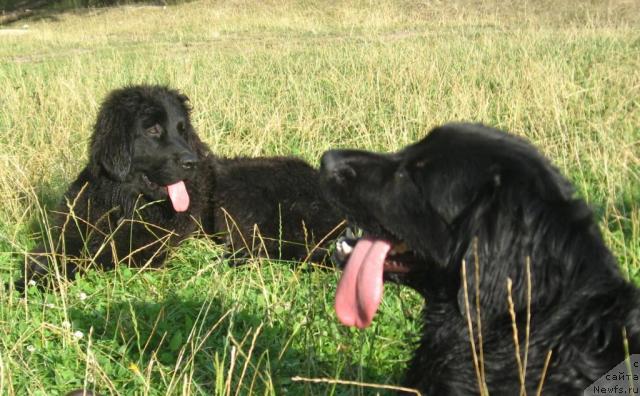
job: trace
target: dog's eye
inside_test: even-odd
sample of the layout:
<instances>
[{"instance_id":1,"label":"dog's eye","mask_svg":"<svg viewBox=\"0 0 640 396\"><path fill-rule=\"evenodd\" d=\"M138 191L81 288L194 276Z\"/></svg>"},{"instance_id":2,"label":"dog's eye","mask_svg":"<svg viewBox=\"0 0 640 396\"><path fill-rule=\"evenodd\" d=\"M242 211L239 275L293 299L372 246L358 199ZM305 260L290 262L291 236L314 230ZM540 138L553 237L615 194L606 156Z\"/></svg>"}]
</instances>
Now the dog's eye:
<instances>
[{"instance_id":1,"label":"dog's eye","mask_svg":"<svg viewBox=\"0 0 640 396\"><path fill-rule=\"evenodd\" d=\"M153 137L156 137L161 135L162 131L161 127L157 124L156 124L151 127L146 129L146 134Z\"/></svg>"}]
</instances>

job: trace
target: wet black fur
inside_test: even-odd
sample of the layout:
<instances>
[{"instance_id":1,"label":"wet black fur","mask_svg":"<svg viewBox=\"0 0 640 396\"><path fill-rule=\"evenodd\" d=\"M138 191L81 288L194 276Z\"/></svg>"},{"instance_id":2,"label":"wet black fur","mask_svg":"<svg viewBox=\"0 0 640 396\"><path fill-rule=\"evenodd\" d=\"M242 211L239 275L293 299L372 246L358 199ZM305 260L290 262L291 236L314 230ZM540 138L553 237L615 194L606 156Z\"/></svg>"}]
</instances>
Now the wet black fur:
<instances>
[{"instance_id":1,"label":"wet black fur","mask_svg":"<svg viewBox=\"0 0 640 396\"><path fill-rule=\"evenodd\" d=\"M318 171L302 160L290 157L239 157L237 158L219 158L215 160L215 188L212 195L213 225L208 225L214 234L222 239L229 247L234 256L232 264L243 263L246 258L253 255L267 256L273 259L292 260L298 261L308 259L314 262L326 262L328 242L333 240L341 230L339 226L343 220L334 208L327 203L320 189Z\"/></svg>"},{"instance_id":2,"label":"wet black fur","mask_svg":"<svg viewBox=\"0 0 640 396\"><path fill-rule=\"evenodd\" d=\"M63 263L63 276L73 279L78 269L94 265L107 269L120 262L135 266L149 265L153 267L161 265L166 257L167 249L200 228L199 224L207 206L211 174L208 148L200 141L190 122L188 98L177 91L158 86L133 86L112 91L101 105L89 147L89 162L68 189L50 221L53 244L43 242L26 256L24 277L15 284L21 290L29 279L39 280L50 272L52 256ZM187 211L179 213L173 209L164 186L185 180L191 202Z\"/></svg>"},{"instance_id":3,"label":"wet black fur","mask_svg":"<svg viewBox=\"0 0 640 396\"><path fill-rule=\"evenodd\" d=\"M475 330L478 326L475 314L475 250L479 261L479 281L485 376L490 395L515 395L520 389L513 336L507 301L507 278L512 278L521 352L524 354L527 298L526 260L531 259L531 328L526 375L527 394L535 394L548 350L553 352L544 384L543 395L579 395L590 384L624 359L623 332L625 328L630 353L640 353L640 308L637 289L622 276L616 261L606 246L591 211L583 200L575 197L570 182L531 145L522 139L485 126L473 124L448 124L434 130L419 142L391 155L357 151L329 151L323 157L321 170L326 194L351 221L372 235L388 239L406 241L419 261L406 276L387 276L415 289L425 297L423 335L407 371L405 385L419 389L427 395L470 395L479 393L466 323L461 263L466 260L469 301Z\"/></svg>"}]
</instances>

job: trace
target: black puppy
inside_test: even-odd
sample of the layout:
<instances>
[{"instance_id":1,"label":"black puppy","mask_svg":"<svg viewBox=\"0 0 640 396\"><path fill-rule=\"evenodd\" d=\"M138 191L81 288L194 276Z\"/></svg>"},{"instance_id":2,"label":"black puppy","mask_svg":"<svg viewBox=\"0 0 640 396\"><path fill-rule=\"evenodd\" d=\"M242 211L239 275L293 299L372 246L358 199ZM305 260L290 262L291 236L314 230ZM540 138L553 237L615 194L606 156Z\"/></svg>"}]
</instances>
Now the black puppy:
<instances>
[{"instance_id":1,"label":"black puppy","mask_svg":"<svg viewBox=\"0 0 640 396\"><path fill-rule=\"evenodd\" d=\"M333 241L341 229L342 218L332 206L327 203L321 191L318 171L302 160L290 157L215 158L215 185L212 196L212 224L207 224L207 229L212 229L214 234L221 237L231 250L232 256L231 264L240 264L249 256L256 255L285 260L306 260L326 263L328 241Z\"/></svg>"},{"instance_id":2,"label":"black puppy","mask_svg":"<svg viewBox=\"0 0 640 396\"><path fill-rule=\"evenodd\" d=\"M625 341L630 354L640 353L640 308L637 288L624 279L584 201L575 197L569 182L534 147L522 139L481 125L450 124L437 128L419 142L393 154L379 154L361 151L327 151L322 158L321 172L326 193L352 223L362 228L365 235L353 246L348 240L337 243L338 257L348 258L336 295L336 311L342 324L363 328L371 323L381 298L383 278L411 286L425 297L423 336L408 369L406 385L430 395L473 395L483 388L491 395L518 395L523 381L528 394L536 394L548 353L552 351L542 391L550 395L575 395L625 359ZM526 360L525 375L520 376L507 293L508 278L513 282L512 299L515 310L521 365ZM475 368L467 320L471 318L479 370ZM527 306L531 314L529 339L526 345ZM477 333L481 324L482 354ZM477 321L476 302L480 308L481 321ZM462 268L466 262L466 291ZM528 345L527 360L522 357ZM477 258L479 277L475 276ZM530 278L531 296L527 297Z\"/></svg>"},{"instance_id":3,"label":"black puppy","mask_svg":"<svg viewBox=\"0 0 640 396\"><path fill-rule=\"evenodd\" d=\"M174 245L191 233L199 229L200 218L208 204L210 173L209 150L199 139L190 122L188 98L177 91L159 86L132 86L113 91L101 105L89 147L89 162L69 188L54 214L49 242L40 244L26 256L24 277L16 283L16 288L21 291L29 280L38 280L51 271L51 260L58 259L62 264L63 276L73 278L78 268L94 264L107 269L120 262L136 266L159 266L165 258L168 247Z\"/></svg>"}]
</instances>

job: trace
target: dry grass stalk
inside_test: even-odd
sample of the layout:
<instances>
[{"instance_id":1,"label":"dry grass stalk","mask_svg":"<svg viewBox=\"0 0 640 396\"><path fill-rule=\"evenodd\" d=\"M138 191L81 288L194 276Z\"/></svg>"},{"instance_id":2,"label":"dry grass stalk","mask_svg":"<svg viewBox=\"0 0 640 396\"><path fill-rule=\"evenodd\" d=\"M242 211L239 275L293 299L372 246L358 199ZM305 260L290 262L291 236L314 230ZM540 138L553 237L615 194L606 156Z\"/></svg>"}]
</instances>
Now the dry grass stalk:
<instances>
[{"instance_id":1,"label":"dry grass stalk","mask_svg":"<svg viewBox=\"0 0 640 396\"><path fill-rule=\"evenodd\" d=\"M541 396L545 377L549 366L552 355L552 350L549 350L547 354L541 375L541 376L537 390L536 394L537 396Z\"/></svg>"},{"instance_id":2,"label":"dry grass stalk","mask_svg":"<svg viewBox=\"0 0 640 396\"><path fill-rule=\"evenodd\" d=\"M507 281L508 300L509 312L511 318L513 335L515 349L516 361L518 366L518 370L519 378L521 386L520 394L526 395L526 385L523 364L521 358L518 331L516 319L515 307L513 302L512 295L512 282L511 278L508 278Z\"/></svg>"},{"instance_id":3,"label":"dry grass stalk","mask_svg":"<svg viewBox=\"0 0 640 396\"><path fill-rule=\"evenodd\" d=\"M415 389L397 386L379 384L367 383L363 382L342 380L327 378L309 378L296 376L291 378L292 381L297 382L323 383L356 386L369 388L390 390L401 391L405 392L412 393L418 396L422 396L422 393Z\"/></svg>"},{"instance_id":4,"label":"dry grass stalk","mask_svg":"<svg viewBox=\"0 0 640 396\"><path fill-rule=\"evenodd\" d=\"M465 302L465 315L467 320L468 332L472 354L473 361L480 395L484 395L486 387L483 377L481 375L480 365L476 348L472 319L470 311L467 280L466 260L462 260L462 279Z\"/></svg>"}]
</instances>

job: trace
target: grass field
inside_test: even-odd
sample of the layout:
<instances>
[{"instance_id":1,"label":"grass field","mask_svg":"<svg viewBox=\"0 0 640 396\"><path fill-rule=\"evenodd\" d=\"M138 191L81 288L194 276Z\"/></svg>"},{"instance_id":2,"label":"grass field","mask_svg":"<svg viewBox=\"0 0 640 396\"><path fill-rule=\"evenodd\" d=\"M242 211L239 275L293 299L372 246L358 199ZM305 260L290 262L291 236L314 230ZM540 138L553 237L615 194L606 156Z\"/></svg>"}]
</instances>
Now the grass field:
<instances>
[{"instance_id":1,"label":"grass field","mask_svg":"<svg viewBox=\"0 0 640 396\"><path fill-rule=\"evenodd\" d=\"M478 120L532 139L573 181L578 191L593 207L606 239L629 278L640 281L640 9L635 1L466 1L350 1L345 2L283 1L196 1L168 7L134 6L53 14L47 19L19 21L10 33L0 30L0 190L0 284L17 277L24 252L36 244L45 208L51 208L84 164L89 135L100 101L109 90L131 83L163 83L180 89L192 99L195 126L206 142L220 155L297 155L315 164L323 150L340 146L392 151L423 136L430 127L451 120ZM110 272L92 271L54 294L30 290L27 300L0 288L0 395L59 395L82 386L110 395L184 395L307 394L364 395L388 392L360 385L295 381L294 376L390 385L398 384L419 329L420 299L407 289L388 286L382 308L369 330L355 331L339 326L332 308L338 274L265 261L234 270L222 263L222 248L206 240L191 240L175 250L166 269L142 272L125 268Z\"/></svg>"}]
</instances>

